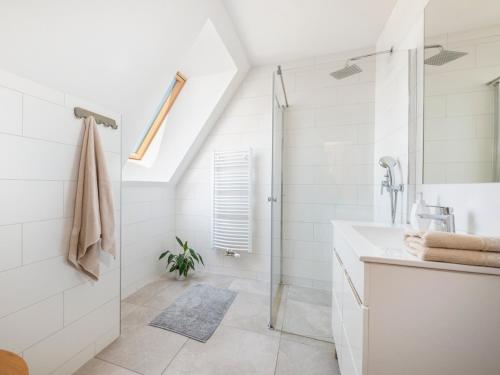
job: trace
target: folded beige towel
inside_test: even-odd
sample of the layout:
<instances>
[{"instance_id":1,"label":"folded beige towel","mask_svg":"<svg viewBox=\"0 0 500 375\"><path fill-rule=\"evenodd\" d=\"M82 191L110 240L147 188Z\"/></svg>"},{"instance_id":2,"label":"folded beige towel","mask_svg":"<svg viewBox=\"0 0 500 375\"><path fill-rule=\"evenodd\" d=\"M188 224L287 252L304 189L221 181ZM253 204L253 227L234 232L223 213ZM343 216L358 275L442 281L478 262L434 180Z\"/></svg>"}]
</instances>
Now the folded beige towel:
<instances>
[{"instance_id":1,"label":"folded beige towel","mask_svg":"<svg viewBox=\"0 0 500 375\"><path fill-rule=\"evenodd\" d=\"M84 120L85 128L80 160L75 203L73 226L71 234L68 260L76 267L97 280L99 276L99 253L101 249L115 256L116 252L113 202L112 197L112 187L109 179L105 162L105 158L94 117L89 117Z\"/></svg>"},{"instance_id":2,"label":"folded beige towel","mask_svg":"<svg viewBox=\"0 0 500 375\"><path fill-rule=\"evenodd\" d=\"M407 230L405 234L405 239L411 239L413 242L421 244L423 247L462 250L481 251L500 252L500 238L496 237L490 237L474 235L452 233L435 231L422 232Z\"/></svg>"},{"instance_id":3,"label":"folded beige towel","mask_svg":"<svg viewBox=\"0 0 500 375\"><path fill-rule=\"evenodd\" d=\"M424 247L417 243L410 241L406 241L407 251L425 261L432 261L471 265L494 267L500 268L500 253L498 252L458 250L443 248L438 248Z\"/></svg>"}]
</instances>

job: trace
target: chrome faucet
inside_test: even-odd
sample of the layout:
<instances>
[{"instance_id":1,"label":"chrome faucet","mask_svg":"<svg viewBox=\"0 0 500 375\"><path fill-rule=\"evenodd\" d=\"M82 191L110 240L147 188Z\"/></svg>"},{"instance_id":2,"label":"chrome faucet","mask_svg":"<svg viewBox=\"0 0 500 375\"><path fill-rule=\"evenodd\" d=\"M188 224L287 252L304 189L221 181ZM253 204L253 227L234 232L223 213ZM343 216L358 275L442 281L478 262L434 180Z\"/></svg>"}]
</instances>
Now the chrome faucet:
<instances>
[{"instance_id":1,"label":"chrome faucet","mask_svg":"<svg viewBox=\"0 0 500 375\"><path fill-rule=\"evenodd\" d=\"M436 210L436 213L432 214L418 214L419 217L423 219L428 219L436 221L439 223L442 231L454 233L455 231L455 220L453 208L444 206L427 206Z\"/></svg>"}]
</instances>

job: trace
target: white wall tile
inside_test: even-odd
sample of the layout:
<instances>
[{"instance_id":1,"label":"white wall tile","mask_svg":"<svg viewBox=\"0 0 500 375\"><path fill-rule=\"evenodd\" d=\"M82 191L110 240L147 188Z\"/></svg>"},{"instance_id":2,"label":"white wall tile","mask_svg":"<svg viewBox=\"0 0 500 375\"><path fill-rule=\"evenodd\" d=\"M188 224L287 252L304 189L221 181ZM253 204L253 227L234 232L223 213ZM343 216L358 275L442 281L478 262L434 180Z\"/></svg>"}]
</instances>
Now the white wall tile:
<instances>
[{"instance_id":1,"label":"white wall tile","mask_svg":"<svg viewBox=\"0 0 500 375\"><path fill-rule=\"evenodd\" d=\"M98 282L90 281L70 289L64 291L64 324L65 326L89 313L93 310L114 298L118 297L119 293L120 269L102 275Z\"/></svg>"},{"instance_id":2,"label":"white wall tile","mask_svg":"<svg viewBox=\"0 0 500 375\"><path fill-rule=\"evenodd\" d=\"M22 94L17 92L0 87L0 132L2 132L20 135L22 132Z\"/></svg>"},{"instance_id":3,"label":"white wall tile","mask_svg":"<svg viewBox=\"0 0 500 375\"><path fill-rule=\"evenodd\" d=\"M91 344L78 353L55 370L51 375L65 375L74 373L87 362L93 358L97 352L96 352L94 344Z\"/></svg>"},{"instance_id":4,"label":"white wall tile","mask_svg":"<svg viewBox=\"0 0 500 375\"><path fill-rule=\"evenodd\" d=\"M14 269L2 272L0 275L0 281L1 285L16 286L15 288L10 287L0 288L0 300L3 302L0 305L0 317L4 316L31 305L53 295L75 286L87 280L88 277L77 271L68 263L65 258L61 257L35 263Z\"/></svg>"},{"instance_id":5,"label":"white wall tile","mask_svg":"<svg viewBox=\"0 0 500 375\"><path fill-rule=\"evenodd\" d=\"M66 107L59 105L27 95L25 95L23 105L23 136L59 142L71 145L80 145L82 140L82 132L83 128L81 122L75 119L72 110Z\"/></svg>"},{"instance_id":6,"label":"white wall tile","mask_svg":"<svg viewBox=\"0 0 500 375\"><path fill-rule=\"evenodd\" d=\"M22 351L44 338L63 328L63 301L62 294L57 295L0 319L0 340L3 349L18 353Z\"/></svg>"},{"instance_id":7,"label":"white wall tile","mask_svg":"<svg viewBox=\"0 0 500 375\"><path fill-rule=\"evenodd\" d=\"M58 256L66 256L68 251L70 237L72 226L72 218L44 221L40 221L23 224L23 264L27 264L38 261Z\"/></svg>"},{"instance_id":8,"label":"white wall tile","mask_svg":"<svg viewBox=\"0 0 500 375\"><path fill-rule=\"evenodd\" d=\"M76 176L80 150L78 147L15 136L0 134L0 175L6 179L25 179L48 180L69 180L76 179Z\"/></svg>"},{"instance_id":9,"label":"white wall tile","mask_svg":"<svg viewBox=\"0 0 500 375\"><path fill-rule=\"evenodd\" d=\"M0 226L0 271L2 271L21 266L22 262L22 225L7 225L5 226Z\"/></svg>"},{"instance_id":10,"label":"white wall tile","mask_svg":"<svg viewBox=\"0 0 500 375\"><path fill-rule=\"evenodd\" d=\"M119 324L118 300L110 310L104 304L119 293L119 255L116 260L106 254L101 254L102 280L88 293L89 278L67 262L68 240L72 222L76 173L80 152L82 121L74 118L72 111L75 104L83 102L59 92L0 70L0 225L0 286L0 334L0 341L5 347L22 354L28 360L31 374L47 374L57 369L56 373L65 375L73 372L86 360L94 355L96 347L118 335L116 328ZM113 184L113 196L116 208L117 235L120 231L120 200L121 149L121 128L112 132L99 127ZM66 322L74 320L79 329L64 327L63 297L66 299ZM85 108L98 108L98 113L111 113L86 101ZM121 116L113 114L118 120Z\"/></svg>"},{"instance_id":11,"label":"white wall tile","mask_svg":"<svg viewBox=\"0 0 500 375\"><path fill-rule=\"evenodd\" d=\"M24 222L57 218L62 216L62 182L34 181L0 180L0 206L2 209L0 212L0 225L19 223Z\"/></svg>"},{"instance_id":12,"label":"white wall tile","mask_svg":"<svg viewBox=\"0 0 500 375\"><path fill-rule=\"evenodd\" d=\"M95 338L105 333L109 328L113 326L119 313L119 302L117 298L111 301L53 335L24 351L23 356L31 369L30 374L36 375L49 374L58 368L59 365L69 360L80 352L82 349L87 347L94 342Z\"/></svg>"}]
</instances>

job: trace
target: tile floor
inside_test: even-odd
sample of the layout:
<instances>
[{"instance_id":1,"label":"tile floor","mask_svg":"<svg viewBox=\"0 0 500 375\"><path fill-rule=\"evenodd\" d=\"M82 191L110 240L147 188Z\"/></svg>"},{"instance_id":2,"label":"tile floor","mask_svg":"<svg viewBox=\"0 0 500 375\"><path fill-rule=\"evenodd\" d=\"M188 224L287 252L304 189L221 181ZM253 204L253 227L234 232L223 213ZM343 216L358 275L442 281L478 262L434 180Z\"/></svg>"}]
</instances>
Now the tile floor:
<instances>
[{"instance_id":1,"label":"tile floor","mask_svg":"<svg viewBox=\"0 0 500 375\"><path fill-rule=\"evenodd\" d=\"M267 283L204 273L195 275L187 281L177 281L167 277L146 286L122 302L122 335L78 371L75 375L132 375L136 374L151 375L230 375L234 374L243 375L285 375L306 374L310 375L339 374L338 365L334 357L334 346L331 342L329 293L309 289L288 286L284 288L279 324L285 331L308 335L317 339L307 338L288 333L268 329L269 303ZM188 287L197 283L205 283L218 287L235 290L239 293L219 327L207 343L200 343L177 334L147 325L152 319L171 303Z\"/></svg>"}]
</instances>

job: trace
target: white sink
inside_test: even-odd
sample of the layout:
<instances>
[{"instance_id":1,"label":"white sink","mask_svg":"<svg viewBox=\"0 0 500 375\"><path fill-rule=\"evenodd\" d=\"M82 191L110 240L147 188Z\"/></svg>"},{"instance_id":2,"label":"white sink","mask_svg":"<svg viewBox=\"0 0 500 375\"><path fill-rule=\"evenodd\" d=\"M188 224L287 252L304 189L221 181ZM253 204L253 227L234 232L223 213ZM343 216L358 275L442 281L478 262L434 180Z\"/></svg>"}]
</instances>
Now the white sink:
<instances>
[{"instance_id":1,"label":"white sink","mask_svg":"<svg viewBox=\"0 0 500 375\"><path fill-rule=\"evenodd\" d=\"M347 221L332 221L335 229L334 232L342 233L345 243L347 243L350 250L345 255L350 254L350 258L363 262L371 262L391 264L396 264L417 267L454 270L487 274L500 275L500 268L475 266L457 264L441 262L434 262L424 261L409 253L406 249L404 243L404 226L390 226L386 224L378 223Z\"/></svg>"},{"instance_id":2,"label":"white sink","mask_svg":"<svg viewBox=\"0 0 500 375\"><path fill-rule=\"evenodd\" d=\"M353 225L353 229L356 231L367 240L377 247L393 249L401 249L404 245L403 238L404 234L404 230L402 228L392 227L370 226L363 226Z\"/></svg>"}]
</instances>

